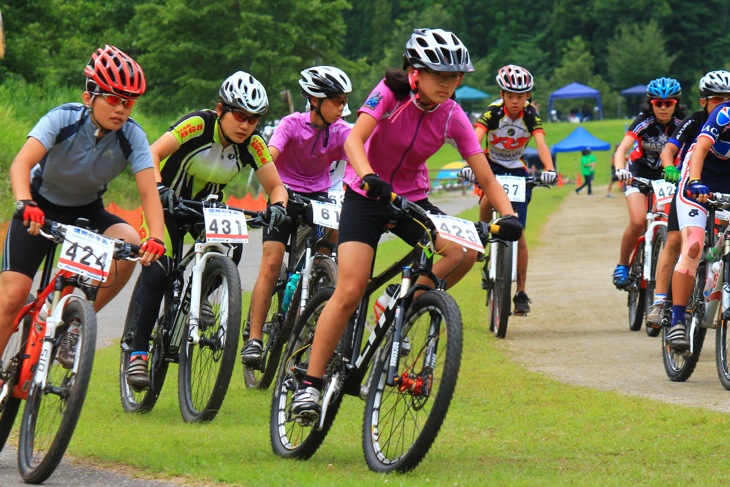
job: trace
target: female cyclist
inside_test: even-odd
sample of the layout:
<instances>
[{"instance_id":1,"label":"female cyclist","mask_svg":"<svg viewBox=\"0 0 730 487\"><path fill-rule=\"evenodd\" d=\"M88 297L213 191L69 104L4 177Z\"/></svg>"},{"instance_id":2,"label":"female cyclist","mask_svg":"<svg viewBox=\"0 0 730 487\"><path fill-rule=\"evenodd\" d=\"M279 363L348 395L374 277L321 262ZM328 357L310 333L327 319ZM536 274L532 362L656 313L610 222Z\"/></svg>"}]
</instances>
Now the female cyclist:
<instances>
[{"instance_id":1,"label":"female cyclist","mask_svg":"<svg viewBox=\"0 0 730 487\"><path fill-rule=\"evenodd\" d=\"M127 331L133 333L131 361L127 371L127 384L140 391L149 387L147 364L148 343L161 304L178 238L181 228L170 215L178 198L201 200L211 194L217 194L222 201L224 187L247 166L252 168L269 197L270 228L283 222L286 215L287 191L281 181L265 143L257 128L257 124L268 108L268 99L264 87L250 74L239 71L226 78L219 90L219 100L214 110L206 109L186 114L151 146L152 158L155 169L159 194L164 207L170 209L165 215L165 237L169 251L157 263L142 270L129 306L131 325ZM236 244L232 256L237 264L242 254L242 245ZM143 219L143 232L146 227Z\"/></svg>"},{"instance_id":2,"label":"female cyclist","mask_svg":"<svg viewBox=\"0 0 730 487\"><path fill-rule=\"evenodd\" d=\"M327 197L330 186L330 167L333 161L345 159L344 142L350 131L350 126L341 119L348 100L348 95L352 90L351 81L342 70L331 66L317 66L302 70L299 84L311 110L294 113L283 118L277 126L268 145L270 151L283 182L293 191L309 198L316 199ZM262 258L258 276L253 289L249 311L250 325L250 337L240 353L244 365L254 368L261 366L263 347L262 332L265 315L271 303L271 295L280 271L286 244L291 232L296 231L293 224L284 224L272 232L264 229ZM304 217L312 224L312 214ZM289 214L295 222L295 216L290 208Z\"/></svg>"},{"instance_id":3,"label":"female cyclist","mask_svg":"<svg viewBox=\"0 0 730 487\"><path fill-rule=\"evenodd\" d=\"M6 237L0 279L0 356L12 332L12 323L30 292L33 278L52 243L38 234L46 215L52 220L73 225L77 218L87 218L92 227L107 236L139 245L140 239L135 229L119 217L106 211L102 198L108 183L129 165L134 174L144 210L148 212L150 222L149 237L142 244L142 265L148 265L164 253L162 208L156 191L152 160L145 132L130 117L132 108L146 89L144 74L140 66L129 56L115 47L108 45L94 52L85 68L86 84L81 103L68 103L51 110L33 128L10 168L11 187L18 204ZM119 260L111 267L108 284L100 288L94 306L97 311L104 307L125 285L133 270L133 262ZM73 363L73 357L65 355L63 343L58 360ZM65 336L70 340L75 339L70 333Z\"/></svg>"},{"instance_id":4,"label":"female cyclist","mask_svg":"<svg viewBox=\"0 0 730 487\"><path fill-rule=\"evenodd\" d=\"M730 100L726 99L711 112L685 157L679 186L676 193L677 216L681 237L681 254L674 269L671 282L673 299L671 327L666 336L668 344L679 352L688 350L690 345L686 334L685 317L686 307L692 290L699 261L702 255L708 211L703 205L707 200L708 194L713 192L730 193L730 171L727 164L730 157ZM688 198L687 192L693 196Z\"/></svg>"},{"instance_id":5,"label":"female cyclist","mask_svg":"<svg viewBox=\"0 0 730 487\"><path fill-rule=\"evenodd\" d=\"M661 158L665 181L675 183L679 182L681 164L690 146L694 141L703 125L707 121L709 114L721 103L730 98L730 72L722 70L709 72L699 80L699 103L702 109L686 117L677 128L662 151ZM670 276L681 252L681 238L677 219L676 198L676 192L671 204L668 218L667 233L667 239L663 250L659 257L657 267L654 300L647 316L647 326L658 327L662 317ZM674 167L678 160L680 167Z\"/></svg>"},{"instance_id":6,"label":"female cyclist","mask_svg":"<svg viewBox=\"0 0 730 487\"><path fill-rule=\"evenodd\" d=\"M662 169L660 155L664 146L685 115L683 106L679 105L681 94L681 86L675 79L662 77L651 81L647 86L647 102L641 108L641 112L632 123L614 155L614 164L619 181L629 182L632 177L640 177L650 179L662 179ZM646 196L638 187L626 183L625 194L629 217L629 223L622 235L619 260L613 275L613 284L620 289L624 289L629 283L629 260L636 241L643 231L646 219ZM626 152L633 147L627 168L624 164Z\"/></svg>"},{"instance_id":7,"label":"female cyclist","mask_svg":"<svg viewBox=\"0 0 730 487\"><path fill-rule=\"evenodd\" d=\"M339 230L338 261L338 286L319 318L307 373L292 401L291 413L295 417L318 418L320 411L319 399L324 371L349 319L363 296L370 274L378 241L392 217L388 207L392 191L435 213L443 213L427 199L430 186L426 160L448 140L452 140L474 172L486 195L503 215L499 236L513 240L520 238L522 230L505 193L492 174L466 114L452 97L464 74L474 70L467 49L453 33L439 29L416 29L405 46L404 70L389 70L384 78L370 93L345 144L349 162L344 179L346 190ZM436 243L442 257L434 266L434 272L452 286L470 270L476 259L477 253L439 238ZM411 220L403 220L390 230L411 245L415 245L424 230ZM362 183L367 183L367 192L360 188Z\"/></svg>"}]
</instances>

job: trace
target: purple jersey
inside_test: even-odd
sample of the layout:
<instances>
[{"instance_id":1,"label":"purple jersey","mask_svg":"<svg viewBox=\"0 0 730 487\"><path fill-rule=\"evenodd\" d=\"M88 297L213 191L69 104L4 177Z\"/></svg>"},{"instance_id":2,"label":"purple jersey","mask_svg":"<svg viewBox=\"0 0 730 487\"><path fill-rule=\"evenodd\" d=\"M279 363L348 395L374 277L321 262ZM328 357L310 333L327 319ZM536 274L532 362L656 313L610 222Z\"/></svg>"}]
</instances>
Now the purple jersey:
<instances>
[{"instance_id":1,"label":"purple jersey","mask_svg":"<svg viewBox=\"0 0 730 487\"><path fill-rule=\"evenodd\" d=\"M365 144L368 160L374 171L385 181L391 184L394 192L412 201L417 201L427 198L430 187L429 176L426 161L447 142L455 146L464 159L482 151L467 115L455 101L450 99L430 111L426 111L417 105L413 97L398 100L383 80L373 89L364 105L359 109L358 114L367 114L374 117L378 122L373 132ZM343 181L360 194L366 194L360 187L360 179L348 164Z\"/></svg>"},{"instance_id":2,"label":"purple jersey","mask_svg":"<svg viewBox=\"0 0 730 487\"><path fill-rule=\"evenodd\" d=\"M276 127L268 146L276 148L280 153L275 162L277 170L284 184L288 185L294 192L301 193L326 192L330 186L330 177L329 172L331 163L337 160L345 159L344 143L350 131L350 126L341 119L329 126L329 138L325 147L325 131L312 126L309 112L301 113L297 112L284 117Z\"/></svg>"}]
</instances>

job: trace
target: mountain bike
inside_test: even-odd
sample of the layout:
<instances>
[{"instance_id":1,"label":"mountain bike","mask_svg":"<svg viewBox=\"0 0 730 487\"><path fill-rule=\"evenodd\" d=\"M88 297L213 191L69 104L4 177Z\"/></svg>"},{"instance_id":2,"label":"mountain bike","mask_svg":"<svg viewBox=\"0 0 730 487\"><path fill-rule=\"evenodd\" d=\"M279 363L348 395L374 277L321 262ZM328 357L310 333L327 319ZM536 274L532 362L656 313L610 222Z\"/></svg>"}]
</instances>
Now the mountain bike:
<instances>
[{"instance_id":1,"label":"mountain bike","mask_svg":"<svg viewBox=\"0 0 730 487\"><path fill-rule=\"evenodd\" d=\"M634 185L646 194L646 215L645 232L637 240L629 261L629 283L625 289L629 292L627 301L629 325L630 330L635 331L640 330L654 300L657 265L659 257L666 243L667 235L667 221L669 205L676 190L675 184L666 182L662 180L654 180L638 177L633 177ZM656 336L661 332L661 327L655 327L645 324L645 331L650 336Z\"/></svg>"},{"instance_id":2,"label":"mountain bike","mask_svg":"<svg viewBox=\"0 0 730 487\"><path fill-rule=\"evenodd\" d=\"M672 381L683 382L691 376L698 362L708 328L718 328L716 343L716 364L722 385L724 375L728 373L727 344L727 330L725 320L725 309L718 315L721 296L730 304L730 291L723 288L730 282L724 275L728 268L725 264L729 256L725 254L725 224L721 224L717 217L722 215L724 210L730 208L730 195L719 193L713 193L704 205L708 210L704 247L695 277L695 281L685 315L685 320L690 346L689 351L677 352L668 345L666 337L670 327L672 316L671 310L672 304L671 285L667 296L662 323L662 341L663 359L666 373ZM720 267L717 271L718 280L707 283L708 269L719 260ZM725 213L724 218L730 217Z\"/></svg>"},{"instance_id":3,"label":"mountain bike","mask_svg":"<svg viewBox=\"0 0 730 487\"><path fill-rule=\"evenodd\" d=\"M298 206L297 216L293 226L297 230L291 233L286 249L288 256L287 264L282 263L280 274L273 289L271 301L263 326L263 359L260 368L244 366L243 370L245 385L250 388L265 389L269 387L277 371L282 352L293 326L296 317L302 311L313 294L324 286L335 286L337 281L336 255L334 245L329 243L328 238L332 229L337 229L339 222L339 206L328 202L319 202L292 192L287 207ZM316 218L323 224L312 227L303 222L306 208L311 208L314 214L320 216L324 213L324 218ZM248 342L250 318L247 318L243 333L243 343ZM318 249L327 249L329 253L321 253ZM287 290L289 282L295 285Z\"/></svg>"},{"instance_id":4,"label":"mountain bike","mask_svg":"<svg viewBox=\"0 0 730 487\"><path fill-rule=\"evenodd\" d=\"M264 213L229 207L210 198L205 201L180 199L171 216L181 228L171 271L158 317L155 323L148 346L148 367L150 386L145 390L136 390L127 383L126 378L135 333L130 305L121 344L119 379L122 406L126 412L148 413L155 405L163 387L170 363L178 363L178 397L181 414L185 422L210 422L216 415L224 400L231 378L236 358L241 319L241 285L239 272L231 257L234 248L229 244L247 242L247 226L258 227L265 223ZM184 251L183 237L189 233L196 236L194 244ZM254 217L246 221L245 215Z\"/></svg>"},{"instance_id":5,"label":"mountain bike","mask_svg":"<svg viewBox=\"0 0 730 487\"><path fill-rule=\"evenodd\" d=\"M445 292L445 282L432 273L436 233L481 250L489 236L489 224L480 221L477 225L452 217L428 215L418 206L397 196L395 204L404 215L421 222L426 230L417 245L403 257L379 274L371 278L362 301L348 323L343 337L325 372L320 418L314 422L304 418L294 419L290 413L292 398L307 369L312 341L319 316L334 291L328 287L314 295L296 321L274 387L270 424L270 433L273 451L282 457L302 459L310 458L322 443L333 422L344 395L355 395L366 401L363 428L363 447L368 468L378 472L409 471L416 467L425 456L436 437L446 415L457 382L462 350L462 323L459 308L454 298ZM370 334L366 336L366 317L371 296L400 273L401 279ZM433 284L417 284L417 278L426 276Z\"/></svg>"},{"instance_id":6,"label":"mountain bike","mask_svg":"<svg viewBox=\"0 0 730 487\"><path fill-rule=\"evenodd\" d=\"M2 356L0 399L0 449L4 446L14 423L21 400L26 401L20 426L18 456L20 474L26 483L41 483L50 477L61 460L71 439L83 406L92 370L95 348L97 322L93 305L99 288L106 279L113 259L138 260L139 247L122 241L105 237L88 228L88 220L78 219L73 227L46 219L40 235L54 242L46 255L37 297L30 295L14 321L13 334ZM59 244L61 249L58 261L58 271L53 276L54 258ZM72 292L80 289L81 295Z\"/></svg>"},{"instance_id":7,"label":"mountain bike","mask_svg":"<svg viewBox=\"0 0 730 487\"><path fill-rule=\"evenodd\" d=\"M517 278L517 242L507 242L497 239L492 239L489 248L489 254L485 259L482 275L482 286L487 292L486 305L489 309L489 329L497 338L505 338L512 305L512 284ZM524 202L526 197L526 190L537 187L549 187L549 185L541 183L539 178L502 175L496 175L497 179L503 187L511 202ZM501 215L492 207L492 222L496 221Z\"/></svg>"}]
</instances>

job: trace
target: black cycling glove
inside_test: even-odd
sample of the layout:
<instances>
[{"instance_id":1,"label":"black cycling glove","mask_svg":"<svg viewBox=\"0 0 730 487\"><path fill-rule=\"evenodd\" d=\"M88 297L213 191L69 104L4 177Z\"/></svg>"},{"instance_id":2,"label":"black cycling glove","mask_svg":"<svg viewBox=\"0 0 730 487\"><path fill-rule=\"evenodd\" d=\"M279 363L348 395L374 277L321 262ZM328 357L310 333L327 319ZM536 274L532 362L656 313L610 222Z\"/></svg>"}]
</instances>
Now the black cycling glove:
<instances>
[{"instance_id":1,"label":"black cycling glove","mask_svg":"<svg viewBox=\"0 0 730 487\"><path fill-rule=\"evenodd\" d=\"M375 173L371 173L364 176L362 180L361 188L364 188L365 184L367 184L367 188L366 193L368 197L375 198L378 202L387 203L391 201L392 188L390 184L384 181Z\"/></svg>"},{"instance_id":2,"label":"black cycling glove","mask_svg":"<svg viewBox=\"0 0 730 487\"><path fill-rule=\"evenodd\" d=\"M515 241L519 240L523 232L523 226L515 215L507 215L496 220L494 224L499 225L499 230L497 236L499 238L506 241Z\"/></svg>"},{"instance_id":3,"label":"black cycling glove","mask_svg":"<svg viewBox=\"0 0 730 487\"><path fill-rule=\"evenodd\" d=\"M178 203L178 198L174 191L170 188L166 186L162 183L158 183L157 186L158 191L163 208L163 210L166 209L171 215Z\"/></svg>"}]
</instances>

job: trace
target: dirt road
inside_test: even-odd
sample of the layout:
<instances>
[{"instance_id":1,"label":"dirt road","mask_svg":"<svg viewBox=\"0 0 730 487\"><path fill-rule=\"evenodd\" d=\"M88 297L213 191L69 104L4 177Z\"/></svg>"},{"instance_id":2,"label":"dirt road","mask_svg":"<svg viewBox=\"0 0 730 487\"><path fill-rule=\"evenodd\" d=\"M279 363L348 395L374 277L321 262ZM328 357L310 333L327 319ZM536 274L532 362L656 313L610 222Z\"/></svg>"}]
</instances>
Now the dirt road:
<instances>
[{"instance_id":1,"label":"dirt road","mask_svg":"<svg viewBox=\"0 0 730 487\"><path fill-rule=\"evenodd\" d=\"M593 196L570 194L549 221L542 235L543 245L531 250L527 287L533 311L527 318L511 318L506 339L507 345L515 360L527 368L545 373L563 382L677 403L705 407L721 411L730 411L730 393L720 385L715 367L714 356L715 332L709 329L698 367L686 383L673 383L667 378L663 367L660 338L649 338L644 331L629 332L626 303L627 293L614 289L610 277L617 261L620 238L628 219L623 196L616 194L614 198L606 198L606 187L597 188Z\"/></svg>"}]
</instances>

